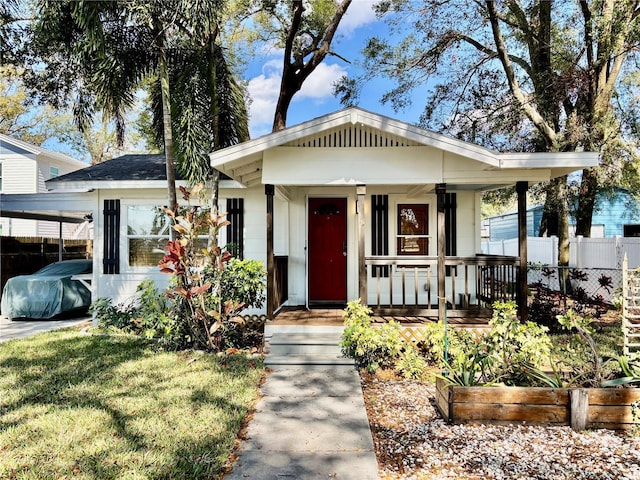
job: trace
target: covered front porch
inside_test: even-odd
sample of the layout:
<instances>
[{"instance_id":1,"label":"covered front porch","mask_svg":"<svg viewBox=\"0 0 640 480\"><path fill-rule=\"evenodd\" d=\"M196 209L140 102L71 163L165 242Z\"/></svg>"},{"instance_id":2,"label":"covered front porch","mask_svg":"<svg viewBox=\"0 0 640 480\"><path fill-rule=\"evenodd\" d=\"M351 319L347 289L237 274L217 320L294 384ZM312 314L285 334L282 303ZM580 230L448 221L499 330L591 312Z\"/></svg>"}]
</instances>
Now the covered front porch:
<instances>
[{"instance_id":1,"label":"covered front porch","mask_svg":"<svg viewBox=\"0 0 640 480\"><path fill-rule=\"evenodd\" d=\"M494 151L357 108L349 108L210 154L211 166L226 174L245 190L239 194L257 199L258 188L265 191L264 236L252 228L252 242L264 242L267 276L266 317L272 320L292 309L315 309L331 305L337 308L357 298L372 308L375 315L468 320L487 318L494 300L516 300L522 317L526 319L526 193L530 184L545 181L597 163L598 153L506 153ZM520 246L516 257L480 255L481 192L515 185L517 190Z\"/></svg>"},{"instance_id":2,"label":"covered front porch","mask_svg":"<svg viewBox=\"0 0 640 480\"><path fill-rule=\"evenodd\" d=\"M375 244L374 232L369 233L369 227L376 222L372 211L373 195L368 195L366 186L360 185L354 189L355 214L352 220L354 227L353 256L355 256L357 296L348 299L360 298L361 303L368 305L377 319L398 318L405 322L421 323L447 317L449 321L466 324L484 323L491 314L491 305L496 301L515 301L521 306L520 315L526 319L526 258L526 200L527 182L519 182L517 186L519 210L520 247L518 256L505 256L477 254L464 256L447 254L447 249L455 243L456 229L451 227L451 209L446 200L451 198L444 183L436 185L436 255L370 255L371 251L381 251ZM267 197L267 319L275 319L284 314L289 320L293 316L288 300L289 266L291 262L288 256L274 254L274 199L276 188L268 185L265 189ZM317 315L323 309L311 308L295 309L316 312L315 321L321 323L328 314ZM307 320L297 314L300 323ZM345 257L348 249L345 245Z\"/></svg>"}]
</instances>

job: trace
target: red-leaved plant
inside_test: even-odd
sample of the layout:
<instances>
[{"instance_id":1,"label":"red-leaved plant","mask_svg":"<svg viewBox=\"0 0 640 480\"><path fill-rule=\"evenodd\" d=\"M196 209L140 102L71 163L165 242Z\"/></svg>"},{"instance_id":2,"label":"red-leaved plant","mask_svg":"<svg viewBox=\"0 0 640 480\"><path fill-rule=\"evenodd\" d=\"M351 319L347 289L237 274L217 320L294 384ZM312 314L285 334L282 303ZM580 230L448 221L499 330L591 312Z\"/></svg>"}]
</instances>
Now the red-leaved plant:
<instances>
[{"instance_id":1,"label":"red-leaved plant","mask_svg":"<svg viewBox=\"0 0 640 480\"><path fill-rule=\"evenodd\" d=\"M204 267L208 264L215 269L223 270L231 257L230 253L222 250L219 246L209 246L200 240L200 235L204 233L203 241L210 235L218 235L219 230L229 224L224 215L215 215L203 210L198 206L190 205L176 211L165 207L165 211L172 221L175 238L167 243L167 253L159 264L162 273L172 274L171 288L167 292L167 296L175 301L175 313L183 329L185 342L196 348L219 351L224 347L223 334L229 323L242 321L236 314L247 306L231 300L222 305L219 281L210 282L203 274ZM197 185L190 190L180 187L183 197L187 202L202 190L202 185ZM215 279L221 276L208 276Z\"/></svg>"}]
</instances>

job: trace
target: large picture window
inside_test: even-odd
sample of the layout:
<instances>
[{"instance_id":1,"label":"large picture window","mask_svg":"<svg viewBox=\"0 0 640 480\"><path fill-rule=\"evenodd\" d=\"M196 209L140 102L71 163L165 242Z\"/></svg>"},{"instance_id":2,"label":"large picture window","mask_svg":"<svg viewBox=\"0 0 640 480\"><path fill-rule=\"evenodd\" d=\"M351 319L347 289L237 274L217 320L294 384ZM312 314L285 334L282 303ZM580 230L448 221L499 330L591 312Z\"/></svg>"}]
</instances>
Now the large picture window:
<instances>
[{"instance_id":1,"label":"large picture window","mask_svg":"<svg viewBox=\"0 0 640 480\"><path fill-rule=\"evenodd\" d=\"M397 255L428 255L429 248L428 213L428 204L397 204L397 217L398 221L397 232Z\"/></svg>"},{"instance_id":2,"label":"large picture window","mask_svg":"<svg viewBox=\"0 0 640 480\"><path fill-rule=\"evenodd\" d=\"M143 266L157 266L165 254L166 245L169 238L171 223L170 219L160 207L148 205L128 205L127 210L127 233L129 265L134 267Z\"/></svg>"}]
</instances>

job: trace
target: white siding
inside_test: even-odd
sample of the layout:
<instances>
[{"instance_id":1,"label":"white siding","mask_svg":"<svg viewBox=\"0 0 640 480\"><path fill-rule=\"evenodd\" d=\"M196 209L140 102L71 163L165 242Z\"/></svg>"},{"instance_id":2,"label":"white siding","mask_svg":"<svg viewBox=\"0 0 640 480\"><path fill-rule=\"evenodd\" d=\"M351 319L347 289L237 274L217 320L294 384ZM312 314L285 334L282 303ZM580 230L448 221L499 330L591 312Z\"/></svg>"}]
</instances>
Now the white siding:
<instances>
[{"instance_id":1,"label":"white siding","mask_svg":"<svg viewBox=\"0 0 640 480\"><path fill-rule=\"evenodd\" d=\"M36 158L35 154L5 153L0 153L0 162L2 164L2 194L33 194L47 191L45 180L49 180L49 170L51 165L58 166L60 175L82 168L76 163L68 163L61 159L53 159L43 156ZM59 225L55 222L44 222L32 220L0 218L1 231L0 236L40 236L54 238L59 237ZM66 223L63 227L63 238L74 238L74 233L79 226Z\"/></svg>"},{"instance_id":2,"label":"white siding","mask_svg":"<svg viewBox=\"0 0 640 480\"><path fill-rule=\"evenodd\" d=\"M37 164L34 158L29 156L15 155L0 155L0 162L2 162L3 177L2 194L27 193L37 193Z\"/></svg>"},{"instance_id":3,"label":"white siding","mask_svg":"<svg viewBox=\"0 0 640 480\"><path fill-rule=\"evenodd\" d=\"M123 302L135 294L137 286L145 279L152 279L159 289L167 287L170 276L160 272L157 266L139 267L129 267L128 262L127 219L127 206L136 204L153 205L166 205L166 192L163 188L155 190L100 190L98 212L94 217L95 241L94 252L94 267L98 273L98 287L95 296L111 298L114 303ZM244 211L245 238L244 253L246 258L259 260L266 264L266 203L263 189L220 189L220 211L224 212L227 198L244 198ZM105 199L117 199L121 199L120 242L120 274L108 275L103 274L102 260L104 253L102 242L103 234L103 208ZM226 242L226 232L223 231L220 238L221 245Z\"/></svg>"},{"instance_id":4,"label":"white siding","mask_svg":"<svg viewBox=\"0 0 640 480\"><path fill-rule=\"evenodd\" d=\"M141 204L161 205L167 202L164 189L140 191L124 190L100 191L99 214L95 215L95 238L100 240L96 242L94 256L99 279L97 297L111 297L115 303L124 301L135 293L137 287L145 278L153 279L159 288L165 288L170 277L160 273L157 267L129 267L126 231L128 205ZM358 265L355 206L355 188L348 186L338 187L289 187L287 200L277 194L274 203L274 247L275 255L288 255L289 291L288 305L307 305L307 204L310 197L334 196L347 198L347 297L349 301L358 297ZM244 198L245 258L258 260L266 264L266 200L263 186L247 189L220 189L221 212L226 207L226 198ZM436 198L434 194L424 194L417 196L408 196L406 186L374 186L367 189L365 204L366 219L365 234L365 254L371 254L370 199L372 194L389 194L389 238L391 254L395 255L396 208L399 203L427 203L429 207L429 254L435 256L437 252L436 237ZM103 257L102 242L102 211L104 199L121 198L120 261L120 275L104 275L101 261ZM473 192L458 192L457 204L458 255L474 255L479 233L475 231L479 215L477 211L477 195ZM369 302L376 303L375 282L369 278ZM424 285L428 280L423 270L418 280L420 292L424 292ZM462 292L464 288L462 270L458 275L456 291ZM407 277L407 290L413 291L413 273ZM435 269L431 275L432 288L435 288ZM396 271L394 279L400 286L400 273ZM220 240L223 245L226 240L226 235L223 231ZM396 294L401 295L398 287Z\"/></svg>"}]
</instances>

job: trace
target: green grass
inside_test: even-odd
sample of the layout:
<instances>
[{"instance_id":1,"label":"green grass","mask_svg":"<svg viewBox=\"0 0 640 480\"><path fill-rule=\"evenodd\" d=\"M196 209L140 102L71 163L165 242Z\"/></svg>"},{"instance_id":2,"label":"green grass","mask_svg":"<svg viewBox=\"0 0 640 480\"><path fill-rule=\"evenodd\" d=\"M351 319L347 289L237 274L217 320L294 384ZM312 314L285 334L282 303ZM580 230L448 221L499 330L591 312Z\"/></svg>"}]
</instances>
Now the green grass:
<instances>
[{"instance_id":1,"label":"green grass","mask_svg":"<svg viewBox=\"0 0 640 480\"><path fill-rule=\"evenodd\" d=\"M128 337L82 336L76 330L64 330L0 344L0 478L33 479L180 479L219 478L242 423L257 395L257 389L263 370L262 361L238 355L222 356L192 352L162 352L148 342Z\"/></svg>"},{"instance_id":2,"label":"green grass","mask_svg":"<svg viewBox=\"0 0 640 480\"><path fill-rule=\"evenodd\" d=\"M597 329L592 335L599 353L604 357L614 357L622 354L624 341L622 331L620 325L610 325ZM571 339L576 337L577 333L564 333L550 336L555 349L559 349L568 344Z\"/></svg>"}]
</instances>

